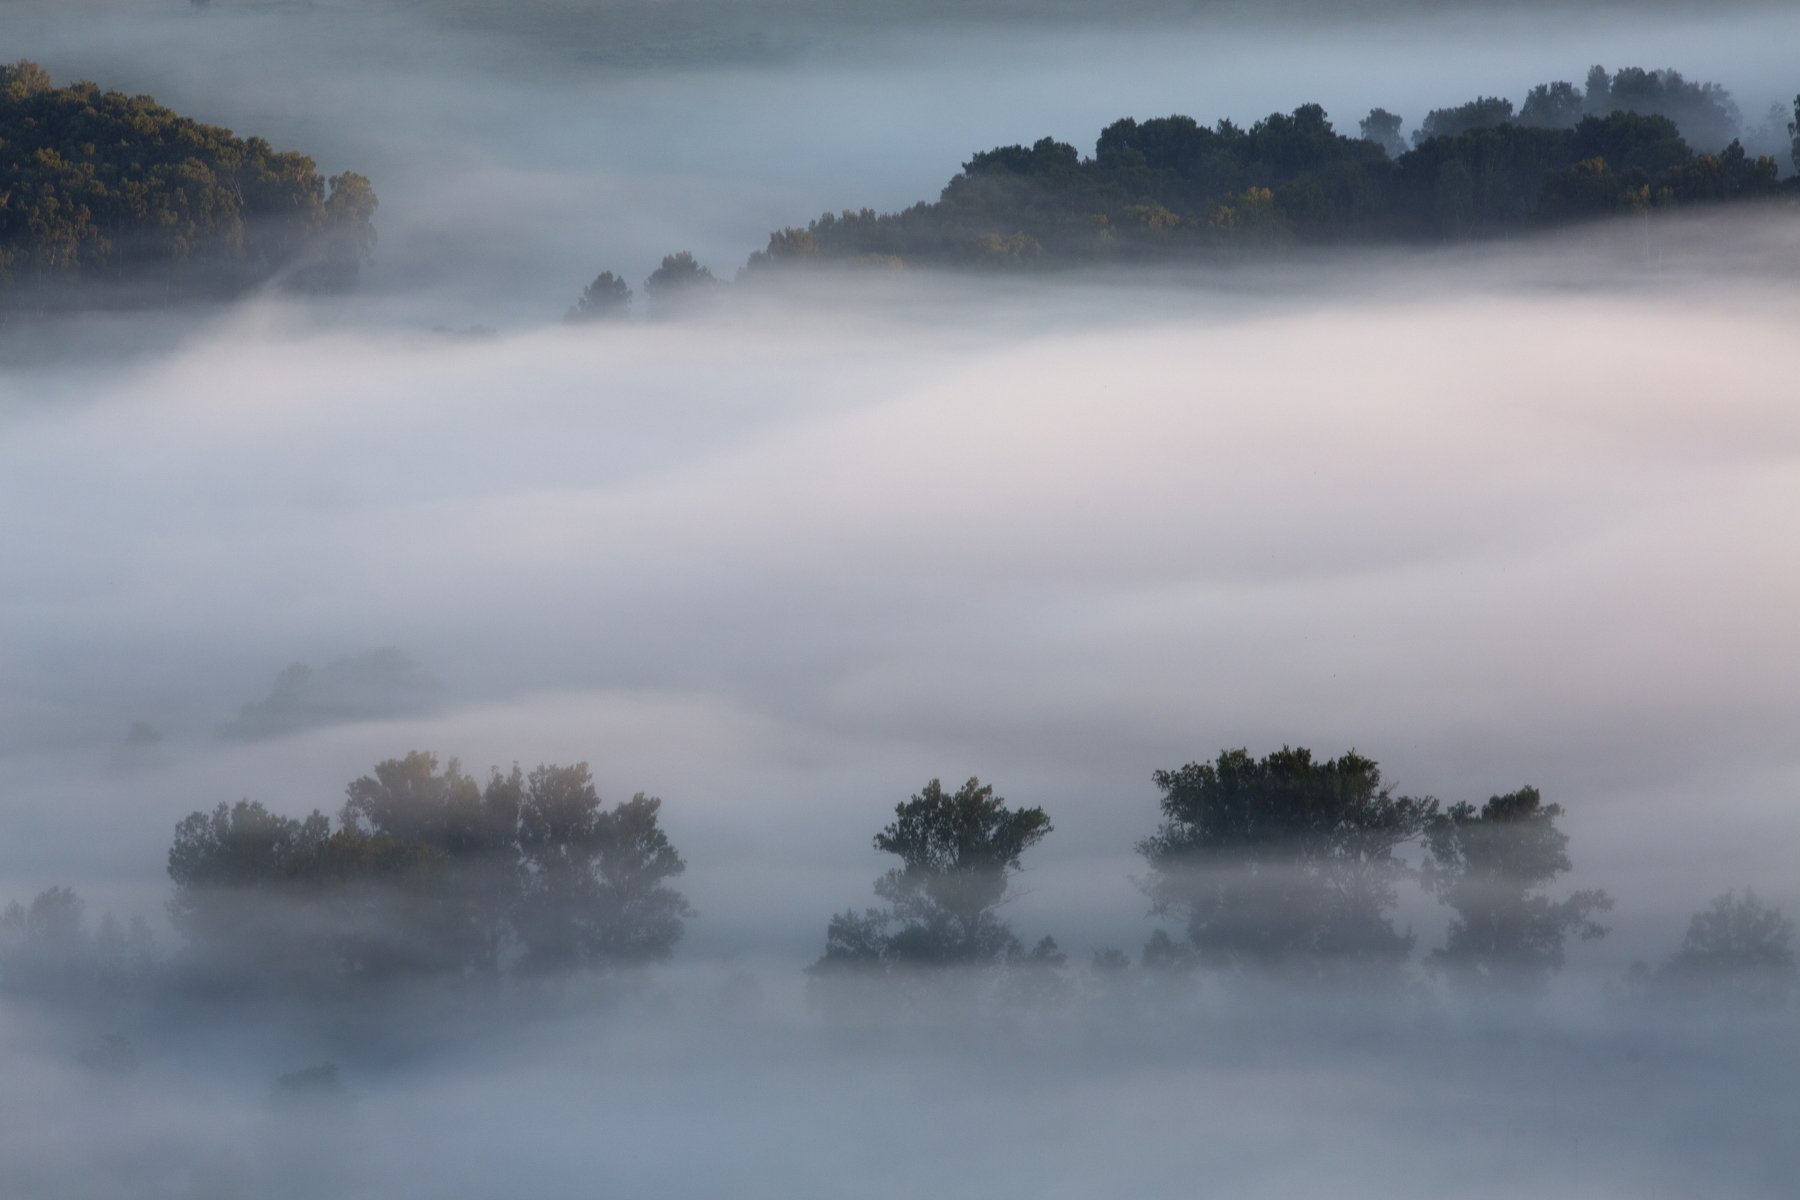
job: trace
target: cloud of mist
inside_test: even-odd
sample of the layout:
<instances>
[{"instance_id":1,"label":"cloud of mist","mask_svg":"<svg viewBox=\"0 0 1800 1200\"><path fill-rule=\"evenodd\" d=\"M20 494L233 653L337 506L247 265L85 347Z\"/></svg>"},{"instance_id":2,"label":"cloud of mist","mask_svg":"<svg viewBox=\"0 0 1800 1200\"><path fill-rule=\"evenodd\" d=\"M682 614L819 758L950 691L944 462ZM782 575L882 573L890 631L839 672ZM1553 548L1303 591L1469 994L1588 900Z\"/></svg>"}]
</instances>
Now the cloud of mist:
<instances>
[{"instance_id":1,"label":"cloud of mist","mask_svg":"<svg viewBox=\"0 0 1800 1200\"><path fill-rule=\"evenodd\" d=\"M1605 273L1576 234L1544 245L1536 282L1513 253L1295 266L1274 289L1067 279L1029 297L999 285L879 281L789 304L747 305L690 323L540 331L474 342L312 325L302 311L252 307L148 362L78 370L79 396L52 365L10 371L8 392L58 396L8 412L3 475L14 570L4 613L6 748L26 783L4 799L21 830L5 872L20 884L156 890L167 832L183 813L247 795L281 811L336 810L346 781L414 746L486 766L591 759L604 796L663 795L671 834L692 861L697 945L815 947L824 914L867 896L870 831L925 778L980 776L1057 821L1016 907L1019 921L1074 945L1137 944L1146 930L1130 846L1155 820L1148 773L1235 745L1361 749L1405 792L1475 800L1531 782L1568 808L1579 877L1616 892L1622 933L1648 907L1663 921L1727 886L1753 885L1785 901L1796 759L1786 746L1797 578L1782 544L1800 428L1779 387L1794 304L1780 286L1721 289L1686 256L1663 274ZM235 748L215 736L288 662L328 663L382 644L400 647L443 685L442 707ZM138 721L161 734L154 771L105 773ZM1761 235L1770 255L1792 252L1780 227L1701 226L1698 247ZM1600 954L1647 953L1627 936Z\"/></svg>"},{"instance_id":2,"label":"cloud of mist","mask_svg":"<svg viewBox=\"0 0 1800 1200\"><path fill-rule=\"evenodd\" d=\"M1033 1194L1784 1196L1792 1187L1793 1013L1712 1015L1626 993L1627 964L1664 961L1707 898L1743 886L1796 912L1800 563L1790 551L1800 483L1800 415L1790 401L1799 249L1788 213L1577 230L1502 247L1296 258L1246 271L996 279L855 276L747 295L687 320L575 329L552 324L600 268L638 279L683 245L727 276L769 229L832 208L928 198L972 149L1051 133L1085 146L1112 117L1178 111L1246 120L1316 98L1347 128L1373 103L1408 112L1631 61L1727 82L1753 118L1764 91L1782 95L1793 14L1411 19L1277 37L1251 22L1168 30L906 24L907 36L689 53L663 66L592 60L533 26L505 39L412 11L218 9L72 23L59 8L18 7L21 52L376 177L382 244L364 296L341 310L257 300L228 310L30 322L0 356L0 903L68 884L102 912L155 927L161 986L64 1008L13 993L0 1007L1 1192L24 1196L842 1195ZM338 811L347 782L414 747L486 768L588 760L606 801L657 794L695 915L671 962L649 974L460 998L398 995L373 1011L190 1004L180 990L163 857L180 817L246 796L287 815ZM1446 1004L1429 983L1371 997L1087 971L1094 949L1138 950L1153 930L1134 846L1158 821L1152 773L1241 744L1260 754L1285 743L1373 756L1398 792L1474 802L1529 784L1563 807L1574 868L1552 891L1604 886L1619 903L1538 1009ZM1054 820L1001 913L1027 942L1052 933L1072 958L1053 999L958 1006L995 980L932 981L917 1011L820 1011L805 982L832 913L873 903L874 832L926 779L975 775ZM1409 885L1395 914L1425 952L1442 942L1445 912ZM276 1080L330 1063L343 1089L296 1094Z\"/></svg>"}]
</instances>

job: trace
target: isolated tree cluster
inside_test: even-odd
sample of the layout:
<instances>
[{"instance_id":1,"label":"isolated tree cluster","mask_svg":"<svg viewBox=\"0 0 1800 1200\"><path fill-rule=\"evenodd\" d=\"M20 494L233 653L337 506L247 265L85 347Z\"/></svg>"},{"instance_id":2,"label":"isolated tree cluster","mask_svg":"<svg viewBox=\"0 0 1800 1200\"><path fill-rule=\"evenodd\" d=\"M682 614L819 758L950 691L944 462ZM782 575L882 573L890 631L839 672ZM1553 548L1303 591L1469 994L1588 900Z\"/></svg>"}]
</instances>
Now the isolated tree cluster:
<instances>
[{"instance_id":1,"label":"isolated tree cluster","mask_svg":"<svg viewBox=\"0 0 1800 1200\"><path fill-rule=\"evenodd\" d=\"M642 965L668 957L693 913L673 884L686 865L660 826L660 801L642 794L606 808L585 764L493 771L484 782L417 750L351 782L338 815L282 816L249 799L193 813L179 823L167 857L181 978L217 992L315 999L396 982L491 983ZM1148 870L1137 882L1152 914L1172 924L1151 934L1136 962L1116 948L1096 952L1093 966L1109 976L1135 969L1168 980L1196 971L1315 988L1390 986L1408 979L1416 941L1395 919L1400 887L1415 883L1449 910L1444 942L1423 955L1423 967L1457 993L1510 1000L1540 992L1561 967L1570 940L1603 937L1611 898L1600 889L1556 890L1571 865L1561 809L1527 786L1476 805L1394 794L1375 761L1353 752L1329 759L1288 746L1257 759L1241 748L1154 774L1162 821L1136 847ZM1003 915L1027 855L1053 831L1041 807L1013 807L976 777L951 790L935 778L896 808L872 846L896 862L873 883L880 905L831 916L821 957L808 969L815 996L923 998L919 983L988 979L1036 996L1066 986L1064 954L1049 935L1026 945ZM1794 921L1750 892L1732 891L1693 917L1680 948L1660 965L1634 967L1623 991L1629 997L1776 1009L1789 1003L1797 976ZM0 913L0 986L18 995L125 997L158 960L147 925L87 924L82 899L64 887Z\"/></svg>"},{"instance_id":2,"label":"isolated tree cluster","mask_svg":"<svg viewBox=\"0 0 1800 1200\"><path fill-rule=\"evenodd\" d=\"M595 965L642 963L666 957L681 935L689 906L670 883L686 866L659 826L660 800L642 795L604 808L585 764L497 772L480 784L452 760L441 770L434 755L415 751L350 784L336 827L321 811L300 819L270 813L262 804L247 800L192 814L180 823L168 856L173 921L206 968L220 976L334 985L346 979L376 981L427 976L493 977L504 970L538 973Z\"/></svg>"},{"instance_id":3,"label":"isolated tree cluster","mask_svg":"<svg viewBox=\"0 0 1800 1200\"><path fill-rule=\"evenodd\" d=\"M1286 746L1258 760L1241 748L1155 774L1164 821L1137 848L1150 870L1139 882L1155 914L1177 920L1179 937L1157 930L1142 949L1141 966L1161 972L1203 970L1318 987L1398 982L1414 952L1414 936L1394 923L1399 886L1416 881L1451 912L1445 941L1423 959L1429 970L1463 995L1514 997L1540 992L1562 965L1569 940L1601 938L1612 898L1597 888L1554 894L1554 883L1571 868L1560 808L1528 786L1475 805L1396 795L1383 785L1377 762L1352 752L1331 760ZM1043 937L1030 952L1000 915L1025 853L1052 830L1040 808L1013 808L973 777L953 792L933 779L874 838L874 848L900 861L874 883L887 906L841 912L828 922L824 954L809 968L816 984L881 981L947 967L1034 971L1064 961L1053 938ZM1658 969L1639 968L1632 977L1633 994L1710 996L1725 993L1760 1004L1785 1004L1796 977L1792 922L1753 896L1727 893L1694 919L1681 951ZM1095 968L1114 973L1130 967L1130 956L1110 948L1095 954ZM1404 847L1419 852L1416 865L1400 853Z\"/></svg>"}]
</instances>

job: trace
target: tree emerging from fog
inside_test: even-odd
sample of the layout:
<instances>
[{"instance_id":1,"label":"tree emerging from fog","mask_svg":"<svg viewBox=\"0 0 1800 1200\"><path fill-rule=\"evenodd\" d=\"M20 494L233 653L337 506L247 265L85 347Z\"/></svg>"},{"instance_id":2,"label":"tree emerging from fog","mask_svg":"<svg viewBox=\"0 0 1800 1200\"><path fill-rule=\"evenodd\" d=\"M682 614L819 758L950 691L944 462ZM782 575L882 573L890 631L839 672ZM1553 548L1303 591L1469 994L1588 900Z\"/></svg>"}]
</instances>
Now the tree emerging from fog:
<instances>
[{"instance_id":1,"label":"tree emerging from fog","mask_svg":"<svg viewBox=\"0 0 1800 1200\"><path fill-rule=\"evenodd\" d=\"M1222 752L1215 761L1155 772L1164 824L1138 847L1152 871L1142 883L1156 912L1181 917L1190 946L1201 965L1326 977L1397 971L1407 961L1414 939L1391 921L1397 886L1409 872L1395 850L1420 835L1436 812L1436 801L1394 795L1382 785L1377 763L1354 753L1319 761L1306 749L1284 748L1259 760L1241 749Z\"/></svg>"},{"instance_id":2,"label":"tree emerging from fog","mask_svg":"<svg viewBox=\"0 0 1800 1200\"><path fill-rule=\"evenodd\" d=\"M897 967L976 966L1034 959L1061 961L1053 940L1045 937L1029 953L998 912L1008 895L1010 878L1022 868L1022 855L1053 830L1049 819L1040 807L1012 809L992 789L973 777L952 793L935 778L908 801L896 806L895 819L874 837L874 848L901 861L876 880L874 891L889 907L839 913L829 921L825 954L812 968L815 974Z\"/></svg>"},{"instance_id":3,"label":"tree emerging from fog","mask_svg":"<svg viewBox=\"0 0 1800 1200\"><path fill-rule=\"evenodd\" d=\"M577 324L622 319L630 316L632 291L625 281L610 271L600 273L587 287L565 316L566 323Z\"/></svg>"},{"instance_id":4,"label":"tree emerging from fog","mask_svg":"<svg viewBox=\"0 0 1800 1200\"><path fill-rule=\"evenodd\" d=\"M1478 809L1466 802L1453 805L1427 822L1424 835L1430 855L1424 870L1424 884L1453 911L1445 944L1428 955L1427 962L1465 991L1487 991L1497 988L1540 989L1562 964L1566 942L1572 934L1590 940L1607 932L1593 917L1613 904L1604 890L1581 890L1559 900L1548 896L1543 889L1571 866L1566 850L1569 838L1555 824L1564 813L1560 805L1544 804L1537 789L1529 787L1491 798Z\"/></svg>"},{"instance_id":5,"label":"tree emerging from fog","mask_svg":"<svg viewBox=\"0 0 1800 1200\"><path fill-rule=\"evenodd\" d=\"M1640 994L1730 1008L1777 1009L1786 1006L1794 991L1798 971L1794 920L1777 907L1763 901L1754 891L1746 890L1741 894L1731 890L1718 896L1691 918L1680 948L1653 972L1636 966L1632 982Z\"/></svg>"},{"instance_id":6,"label":"tree emerging from fog","mask_svg":"<svg viewBox=\"0 0 1800 1200\"><path fill-rule=\"evenodd\" d=\"M206 973L229 986L312 991L351 981L433 977L491 978L510 966L533 971L630 964L665 957L682 934L687 902L668 882L686 867L658 825L659 800L641 795L607 810L601 805L586 764L493 772L484 786L464 773L454 758L440 772L435 755L415 751L350 784L337 828L318 810L303 819L281 816L250 800L191 814L178 825L167 869L176 888L170 914Z\"/></svg>"}]
</instances>

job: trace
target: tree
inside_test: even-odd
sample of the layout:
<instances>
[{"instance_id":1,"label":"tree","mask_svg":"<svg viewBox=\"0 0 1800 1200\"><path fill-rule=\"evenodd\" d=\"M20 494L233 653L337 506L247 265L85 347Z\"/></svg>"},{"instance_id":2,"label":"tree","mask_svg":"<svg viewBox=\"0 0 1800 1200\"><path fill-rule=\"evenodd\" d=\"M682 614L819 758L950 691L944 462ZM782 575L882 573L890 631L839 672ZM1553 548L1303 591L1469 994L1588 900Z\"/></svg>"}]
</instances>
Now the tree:
<instances>
[{"instance_id":1,"label":"tree","mask_svg":"<svg viewBox=\"0 0 1800 1200\"><path fill-rule=\"evenodd\" d=\"M1467 802L1455 804L1426 823L1425 835L1430 857L1423 874L1426 885L1453 913L1445 945L1433 951L1426 961L1468 991L1502 987L1537 990L1562 966L1564 946L1571 933L1590 940L1607 932L1592 916L1611 909L1612 901L1603 890L1582 890L1555 901L1543 891L1555 878L1570 869L1566 836L1555 824L1564 813L1560 805L1542 803L1538 789L1528 787L1489 799L1479 810Z\"/></svg>"},{"instance_id":2,"label":"tree","mask_svg":"<svg viewBox=\"0 0 1800 1200\"><path fill-rule=\"evenodd\" d=\"M890 906L835 915L828 924L826 953L813 967L815 973L862 967L988 965L1017 961L1059 961L1053 939L1045 938L1029 954L997 911L1007 897L1011 875L1022 869L1022 854L1053 830L1049 819L1040 807L1013 809L973 776L952 794L935 778L908 801L896 806L895 819L873 838L874 849L897 857L901 862L877 879L873 889Z\"/></svg>"},{"instance_id":3,"label":"tree","mask_svg":"<svg viewBox=\"0 0 1800 1200\"><path fill-rule=\"evenodd\" d=\"M517 832L524 780L516 765L507 776L495 771L483 791L452 758L440 774L434 754L417 751L376 765L374 772L351 783L339 818L342 831L366 838L386 838L398 845L424 847L443 859L434 939L455 969L487 974L497 970L521 887Z\"/></svg>"},{"instance_id":4,"label":"tree","mask_svg":"<svg viewBox=\"0 0 1800 1200\"><path fill-rule=\"evenodd\" d=\"M103 284L117 297L126 286L159 303L170 296L230 296L275 277L301 287L331 289L349 287L373 248L376 199L368 180L352 171L324 179L311 158L182 117L147 97L104 91L88 81L57 88L40 66L23 60L0 71L0 228L0 299L17 294L8 285L42 285L31 293L61 302L94 294L81 289Z\"/></svg>"},{"instance_id":5,"label":"tree","mask_svg":"<svg viewBox=\"0 0 1800 1200\"><path fill-rule=\"evenodd\" d=\"M1361 137L1382 147L1389 158L1398 158L1407 148L1401 133L1402 117L1377 106L1361 121L1359 127Z\"/></svg>"},{"instance_id":6,"label":"tree","mask_svg":"<svg viewBox=\"0 0 1800 1200\"><path fill-rule=\"evenodd\" d=\"M1438 137L1454 137L1470 131L1499 125L1512 121L1514 110L1510 100L1499 97L1482 97L1453 108L1431 110L1413 137L1416 146Z\"/></svg>"},{"instance_id":7,"label":"tree","mask_svg":"<svg viewBox=\"0 0 1800 1200\"><path fill-rule=\"evenodd\" d=\"M317 810L303 820L280 816L249 800L192 814L178 825L168 864L176 890L169 909L177 926L206 963L232 983L313 989L353 980L494 976L518 950L525 967L536 971L666 958L690 912L682 896L666 883L685 866L657 824L660 801L641 795L608 811L600 807L586 764L493 774L482 788L453 759L440 771L436 755L418 751L382 763L349 786L337 829Z\"/></svg>"},{"instance_id":8,"label":"tree","mask_svg":"<svg viewBox=\"0 0 1800 1200\"><path fill-rule=\"evenodd\" d=\"M565 316L565 321L572 324L621 319L629 316L632 297L632 291L622 278L617 277L609 270L597 276Z\"/></svg>"},{"instance_id":9,"label":"tree","mask_svg":"<svg viewBox=\"0 0 1800 1200\"><path fill-rule=\"evenodd\" d=\"M1788 1003L1796 981L1795 922L1779 908L1765 903L1752 890L1740 895L1728 890L1691 918L1681 948L1646 979L1652 993L1685 1000L1723 1002L1749 1008L1780 1008Z\"/></svg>"},{"instance_id":10,"label":"tree","mask_svg":"<svg viewBox=\"0 0 1800 1200\"><path fill-rule=\"evenodd\" d=\"M1339 978L1360 969L1391 970L1405 962L1413 937L1395 929L1390 918L1397 882L1408 873L1394 850L1419 835L1436 813L1436 801L1395 796L1382 785L1378 764L1353 752L1320 762L1306 748L1284 748L1258 761L1242 749L1221 752L1215 761L1155 773L1164 821L1156 833L1138 845L1152 872L1142 884L1156 912L1179 915L1201 965Z\"/></svg>"},{"instance_id":11,"label":"tree","mask_svg":"<svg viewBox=\"0 0 1800 1200\"><path fill-rule=\"evenodd\" d=\"M517 925L529 968L537 970L584 965L627 964L666 958L683 931L683 918L692 914L684 898L666 882L685 871L685 864L657 824L661 800L642 795L603 811L585 762L571 767L539 766L526 779L520 811L518 836L524 880Z\"/></svg>"},{"instance_id":12,"label":"tree","mask_svg":"<svg viewBox=\"0 0 1800 1200\"><path fill-rule=\"evenodd\" d=\"M1518 113L1519 123L1526 126L1554 129L1574 128L1584 114L1584 97L1570 82L1561 81L1532 87Z\"/></svg>"},{"instance_id":13,"label":"tree","mask_svg":"<svg viewBox=\"0 0 1800 1200\"><path fill-rule=\"evenodd\" d=\"M659 267L645 281L644 290L652 306L668 311L678 308L713 290L719 284L710 270L700 265L689 251L681 251L664 257Z\"/></svg>"}]
</instances>

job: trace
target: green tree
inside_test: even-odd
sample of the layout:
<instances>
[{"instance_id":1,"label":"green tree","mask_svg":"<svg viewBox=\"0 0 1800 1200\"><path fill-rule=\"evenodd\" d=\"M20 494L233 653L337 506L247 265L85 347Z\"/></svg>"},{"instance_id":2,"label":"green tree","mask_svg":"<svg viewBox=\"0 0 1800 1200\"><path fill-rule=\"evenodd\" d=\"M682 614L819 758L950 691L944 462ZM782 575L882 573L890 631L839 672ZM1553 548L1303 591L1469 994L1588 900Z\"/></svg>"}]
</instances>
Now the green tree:
<instances>
[{"instance_id":1,"label":"green tree","mask_svg":"<svg viewBox=\"0 0 1800 1200\"><path fill-rule=\"evenodd\" d=\"M242 985L280 985L296 980L334 980L339 973L332 931L297 904L301 880L320 859L331 836L328 818L316 810L302 821L274 814L259 802L241 800L232 806L222 802L211 812L194 812L178 823L166 869L176 888L168 906L172 922L202 961L202 968L216 979Z\"/></svg>"},{"instance_id":2,"label":"green tree","mask_svg":"<svg viewBox=\"0 0 1800 1200\"><path fill-rule=\"evenodd\" d=\"M1513 120L1515 110L1510 100L1499 97L1482 97L1455 107L1430 111L1414 136L1415 146L1437 137L1454 137L1470 131L1504 124Z\"/></svg>"},{"instance_id":3,"label":"green tree","mask_svg":"<svg viewBox=\"0 0 1800 1200\"><path fill-rule=\"evenodd\" d=\"M1013 809L973 776L955 792L947 792L936 778L895 810L895 819L874 837L874 848L901 861L876 880L874 890L889 906L835 915L828 924L826 953L814 966L815 973L867 967L985 965L1019 961L1060 961L1053 939L1045 938L1029 953L997 912L1007 896L1011 876L1022 868L1022 854L1053 830L1049 819L1040 807Z\"/></svg>"},{"instance_id":4,"label":"green tree","mask_svg":"<svg viewBox=\"0 0 1800 1200\"><path fill-rule=\"evenodd\" d=\"M340 818L341 831L375 845L382 839L397 846L422 848L440 858L434 927L428 932L447 968L490 975L497 970L522 887L517 835L524 779L516 765L508 776L495 772L482 790L452 758L440 774L434 754L416 751L376 765L373 774L350 783Z\"/></svg>"},{"instance_id":5,"label":"green tree","mask_svg":"<svg viewBox=\"0 0 1800 1200\"><path fill-rule=\"evenodd\" d=\"M1519 123L1526 126L1554 129L1574 128L1584 114L1584 97L1570 82L1562 81L1537 85L1530 90L1518 114Z\"/></svg>"},{"instance_id":6,"label":"green tree","mask_svg":"<svg viewBox=\"0 0 1800 1200\"><path fill-rule=\"evenodd\" d=\"M1544 889L1569 868L1568 837L1556 825L1562 806L1543 803L1537 789L1528 787L1489 799L1479 810L1465 801L1437 814L1426 824L1425 837L1430 856L1423 872L1426 885L1453 913L1445 945L1433 951L1427 962L1465 990L1539 989L1563 963L1564 947L1571 934L1590 940L1607 932L1593 915L1611 909L1612 901L1603 890L1582 890L1556 901Z\"/></svg>"},{"instance_id":7,"label":"green tree","mask_svg":"<svg viewBox=\"0 0 1800 1200\"><path fill-rule=\"evenodd\" d=\"M46 303L76 302L100 294L161 302L172 296L230 296L277 276L289 284L315 288L347 288L373 249L375 196L367 178L350 171L325 180L307 155L275 151L266 141L181 117L145 96L127 96L84 81L57 88L40 66L24 61L0 69L0 300L21 301L27 292Z\"/></svg>"},{"instance_id":8,"label":"green tree","mask_svg":"<svg viewBox=\"0 0 1800 1200\"><path fill-rule=\"evenodd\" d=\"M1152 870L1142 884L1156 912L1178 915L1201 965L1327 977L1399 968L1410 952L1413 937L1394 928L1391 918L1397 883L1409 873L1394 851L1420 834L1437 812L1436 801L1396 796L1382 785L1378 764L1353 752L1336 759L1315 760L1309 750L1284 747L1258 761L1242 749L1221 752L1215 761L1155 773L1164 821L1138 848Z\"/></svg>"},{"instance_id":9,"label":"green tree","mask_svg":"<svg viewBox=\"0 0 1800 1200\"><path fill-rule=\"evenodd\" d=\"M524 883L516 925L529 969L543 970L585 965L631 964L666 958L684 930L683 918L692 915L684 898L667 881L685 871L685 864L658 825L661 800L641 794L608 810L603 810L586 762L569 767L539 766L524 780L518 832Z\"/></svg>"},{"instance_id":10,"label":"green tree","mask_svg":"<svg viewBox=\"0 0 1800 1200\"><path fill-rule=\"evenodd\" d=\"M578 323L622 319L629 316L632 297L632 291L622 278L607 270L597 276L587 287L565 316L566 323Z\"/></svg>"},{"instance_id":11,"label":"green tree","mask_svg":"<svg viewBox=\"0 0 1800 1200\"><path fill-rule=\"evenodd\" d=\"M345 982L428 977L492 977L518 949L527 970L645 961L666 956L682 932L687 903L667 882L685 867L658 825L659 801L641 795L608 811L601 808L585 764L494 774L482 788L453 759L440 771L435 755L414 751L349 784L338 830L317 810L302 821L280 816L249 800L190 815L179 824L169 856L172 919L204 964L233 984L315 991Z\"/></svg>"}]
</instances>

